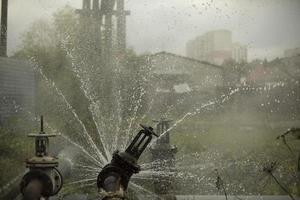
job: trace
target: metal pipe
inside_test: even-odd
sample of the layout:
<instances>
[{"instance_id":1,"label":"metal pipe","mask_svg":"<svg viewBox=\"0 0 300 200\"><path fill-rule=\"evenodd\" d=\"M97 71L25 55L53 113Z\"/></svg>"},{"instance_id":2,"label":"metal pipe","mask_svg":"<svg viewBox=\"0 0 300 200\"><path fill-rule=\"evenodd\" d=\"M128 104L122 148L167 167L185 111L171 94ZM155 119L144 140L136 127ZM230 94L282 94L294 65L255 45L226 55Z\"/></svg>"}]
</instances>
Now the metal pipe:
<instances>
[{"instance_id":1,"label":"metal pipe","mask_svg":"<svg viewBox=\"0 0 300 200\"><path fill-rule=\"evenodd\" d=\"M68 178L71 175L73 167L73 163L72 161L76 156L79 152L73 147L70 147L66 148L61 151L60 152L57 157L59 158L59 165L57 169L61 174L64 180ZM12 199L21 200L25 198L20 195L19 191L20 191L19 187L21 186L19 185L22 180L22 175L20 175L20 177L15 180L7 190L7 192L4 192L0 194L0 199ZM33 185L34 185L36 189L37 183L36 184L37 179L33 179L27 186L25 190L24 188L24 193L26 193L27 200L30 197L27 195L32 189ZM27 170L24 174L28 173L28 171ZM39 193L34 193L37 194Z\"/></svg>"},{"instance_id":2,"label":"metal pipe","mask_svg":"<svg viewBox=\"0 0 300 200\"><path fill-rule=\"evenodd\" d=\"M132 142L127 148L124 152L120 152L116 151L113 155L111 162L105 166L100 172L97 179L97 185L100 192L103 196L103 200L116 200L125 199L125 192L128 186L131 177L134 173L138 173L140 170L140 166L136 163L148 144L151 143L152 135L156 135L151 127L148 127L141 125L143 129L139 131Z\"/></svg>"},{"instance_id":3,"label":"metal pipe","mask_svg":"<svg viewBox=\"0 0 300 200\"><path fill-rule=\"evenodd\" d=\"M60 172L63 177L64 180L70 177L73 169L73 161L75 158L80 152L74 147L68 147L59 152L58 156L59 161L59 165L57 168Z\"/></svg>"},{"instance_id":4,"label":"metal pipe","mask_svg":"<svg viewBox=\"0 0 300 200\"><path fill-rule=\"evenodd\" d=\"M0 56L8 57L7 56L7 28L8 6L8 0L2 0L1 11L1 26L0 43Z\"/></svg>"},{"instance_id":5,"label":"metal pipe","mask_svg":"<svg viewBox=\"0 0 300 200\"><path fill-rule=\"evenodd\" d=\"M23 178L17 178L7 191L3 194L0 194L0 199L34 200L39 199L41 196L46 197L54 195L59 191L62 185L62 179L65 179L69 177L73 168L73 164L72 160L78 155L79 151L76 150L75 147L68 147L64 149L57 155L58 159L50 156L46 156L47 149L40 148L44 150L39 155L27 160L26 164L29 169L25 172ZM43 119L41 116L41 130L40 134L30 134L30 136L35 136L38 141L41 139L41 135L46 137L54 135L50 134L46 134L43 130ZM37 142L36 150L40 150L39 149L41 142ZM21 190L23 197L17 192ZM49 147L46 144L45 147Z\"/></svg>"},{"instance_id":6,"label":"metal pipe","mask_svg":"<svg viewBox=\"0 0 300 200\"><path fill-rule=\"evenodd\" d=\"M27 136L35 138L35 156L31 158L26 160L26 166L30 170L24 175L20 184L21 193L23 194L24 199L29 200L34 200L42 198L40 197L48 198L55 195L59 192L62 187L63 182L63 178L61 174L57 168L59 165L59 160L55 157L48 154L49 144L49 137L53 137L57 134L48 134L44 132L43 125L43 116L41 116L41 128L39 133L35 134L30 134Z\"/></svg>"},{"instance_id":7,"label":"metal pipe","mask_svg":"<svg viewBox=\"0 0 300 200\"><path fill-rule=\"evenodd\" d=\"M43 188L43 184L40 180L36 179L30 182L24 190L23 195L23 200L40 200L40 199L42 195Z\"/></svg>"},{"instance_id":8,"label":"metal pipe","mask_svg":"<svg viewBox=\"0 0 300 200\"><path fill-rule=\"evenodd\" d=\"M10 193L5 196L3 196L3 199L27 200L35 200L35 199L39 200L41 196L43 189L43 185L41 181L37 179L32 179L32 180L23 191L23 198L22 196L18 194L19 186L19 184L16 184L11 188ZM64 180L68 178L71 175L73 167L73 163L72 161L76 156L79 152L73 147L69 147L64 149L56 156L59 158L59 166L57 167L57 171L59 171ZM21 179L18 181L17 182L21 182Z\"/></svg>"}]
</instances>

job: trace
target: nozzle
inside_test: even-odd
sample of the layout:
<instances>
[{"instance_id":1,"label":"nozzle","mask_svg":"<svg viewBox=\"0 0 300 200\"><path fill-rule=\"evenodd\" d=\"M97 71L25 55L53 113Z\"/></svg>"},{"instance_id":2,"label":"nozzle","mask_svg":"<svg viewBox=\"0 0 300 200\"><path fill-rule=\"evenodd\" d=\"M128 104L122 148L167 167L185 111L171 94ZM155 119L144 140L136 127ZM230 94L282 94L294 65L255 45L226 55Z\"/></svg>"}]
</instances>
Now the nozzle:
<instances>
[{"instance_id":1,"label":"nozzle","mask_svg":"<svg viewBox=\"0 0 300 200\"><path fill-rule=\"evenodd\" d=\"M154 132L152 127L148 127L141 124L140 125L143 129L138 132L138 133L132 142L128 147L125 152L126 152L131 155L136 159L139 159L140 156L146 148L149 143L150 143L152 139L152 135L154 135L157 137L159 136Z\"/></svg>"},{"instance_id":2,"label":"nozzle","mask_svg":"<svg viewBox=\"0 0 300 200\"><path fill-rule=\"evenodd\" d=\"M137 173L141 170L137 162L139 158L147 146L151 141L153 135L158 136L154 132L152 127L148 127L141 124L142 129L138 133L133 140L126 150L123 152L116 151L113 155L111 162L104 167L101 171L98 176L97 183L98 188L103 191L107 193L107 195L115 195L120 196L124 195L124 191L127 189L131 176L135 173Z\"/></svg>"}]
</instances>

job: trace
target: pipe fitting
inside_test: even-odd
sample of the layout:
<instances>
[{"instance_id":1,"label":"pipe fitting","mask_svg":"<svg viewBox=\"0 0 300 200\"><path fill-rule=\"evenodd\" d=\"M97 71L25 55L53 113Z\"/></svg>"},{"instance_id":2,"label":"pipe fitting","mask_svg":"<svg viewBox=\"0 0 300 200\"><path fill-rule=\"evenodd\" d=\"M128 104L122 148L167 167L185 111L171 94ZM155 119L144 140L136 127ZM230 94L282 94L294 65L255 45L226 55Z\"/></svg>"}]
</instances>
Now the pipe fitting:
<instances>
[{"instance_id":1,"label":"pipe fitting","mask_svg":"<svg viewBox=\"0 0 300 200\"><path fill-rule=\"evenodd\" d=\"M137 163L138 159L151 141L152 139L152 135L157 135L153 132L153 128L141 125L142 129L138 133L134 139L124 152L116 151L113 155L111 162L104 167L99 174L97 180L97 185L100 192L104 195L104 199L125 199L125 190L126 192L131 177L134 173L138 173L140 171L140 167Z\"/></svg>"}]
</instances>

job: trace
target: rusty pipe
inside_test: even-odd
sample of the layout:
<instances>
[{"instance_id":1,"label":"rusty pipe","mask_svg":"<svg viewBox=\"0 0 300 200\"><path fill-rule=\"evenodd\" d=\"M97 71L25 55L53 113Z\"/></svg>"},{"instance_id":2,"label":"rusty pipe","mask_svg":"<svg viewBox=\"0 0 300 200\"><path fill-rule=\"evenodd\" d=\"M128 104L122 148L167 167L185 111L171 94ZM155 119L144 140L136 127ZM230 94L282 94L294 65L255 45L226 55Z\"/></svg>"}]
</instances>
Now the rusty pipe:
<instances>
[{"instance_id":1,"label":"rusty pipe","mask_svg":"<svg viewBox=\"0 0 300 200\"><path fill-rule=\"evenodd\" d=\"M75 159L75 155L76 157L78 151L72 147L68 147L61 151L57 156L59 159L59 166L50 173L51 172L47 170L45 171L37 170L29 171L24 174L28 175L24 177L23 178L21 182L21 192L23 197L20 196L16 198L19 200L34 200L38 199L39 200L41 196L45 196L42 194L49 193L49 188L53 188L53 184L48 184L51 182L55 182L55 175L59 175L60 174L63 179L64 179L68 178L71 174L72 173L73 165L72 160ZM16 197L11 197L13 198L3 198L6 199L13 199ZM54 179L50 178L54 175ZM18 187L17 185L16 188Z\"/></svg>"},{"instance_id":2,"label":"rusty pipe","mask_svg":"<svg viewBox=\"0 0 300 200\"><path fill-rule=\"evenodd\" d=\"M112 200L125 199L125 192L128 186L131 176L136 173L140 172L140 167L137 162L139 158L146 148L151 141L153 135L157 136L152 127L148 127L141 125L142 128L135 137L131 143L124 152L116 151L113 155L111 162L105 166L100 172L97 179L97 184L100 194L103 194L105 200Z\"/></svg>"},{"instance_id":3,"label":"rusty pipe","mask_svg":"<svg viewBox=\"0 0 300 200\"><path fill-rule=\"evenodd\" d=\"M34 179L24 188L23 193L23 200L40 200L40 199L42 196L43 187L43 183L39 180L38 179Z\"/></svg>"}]
</instances>

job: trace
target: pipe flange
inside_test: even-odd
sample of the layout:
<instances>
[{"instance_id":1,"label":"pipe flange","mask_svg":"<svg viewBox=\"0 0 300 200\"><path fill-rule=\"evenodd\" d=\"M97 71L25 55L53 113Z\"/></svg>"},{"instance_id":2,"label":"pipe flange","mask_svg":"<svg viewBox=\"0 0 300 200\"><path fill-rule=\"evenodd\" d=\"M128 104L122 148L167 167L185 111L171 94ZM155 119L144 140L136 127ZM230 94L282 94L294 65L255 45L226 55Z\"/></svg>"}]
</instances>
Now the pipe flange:
<instances>
[{"instance_id":1,"label":"pipe flange","mask_svg":"<svg viewBox=\"0 0 300 200\"><path fill-rule=\"evenodd\" d=\"M56 195L61 189L63 184L63 181L62 176L59 171L55 168L54 168L46 170L44 169L33 169L24 175L20 184L21 193L24 194L24 190L31 181L36 180L40 181L43 187L41 194L44 197L48 197Z\"/></svg>"},{"instance_id":2,"label":"pipe flange","mask_svg":"<svg viewBox=\"0 0 300 200\"><path fill-rule=\"evenodd\" d=\"M25 174L20 184L21 193L24 195L24 190L27 186L32 180L38 180L42 183L43 187L42 193L41 193L43 197L51 196L52 192L53 185L51 179L44 171L40 170L32 170Z\"/></svg>"}]
</instances>

